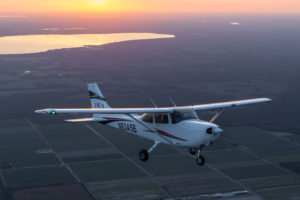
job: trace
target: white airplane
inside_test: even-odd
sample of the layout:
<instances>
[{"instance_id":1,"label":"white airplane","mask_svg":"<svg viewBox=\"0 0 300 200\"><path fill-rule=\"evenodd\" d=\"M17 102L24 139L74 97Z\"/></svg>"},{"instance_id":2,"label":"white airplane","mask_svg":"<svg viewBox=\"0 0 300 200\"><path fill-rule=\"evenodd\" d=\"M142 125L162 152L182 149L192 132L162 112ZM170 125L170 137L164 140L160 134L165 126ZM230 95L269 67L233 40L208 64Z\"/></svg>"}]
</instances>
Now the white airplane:
<instances>
[{"instance_id":1,"label":"white airplane","mask_svg":"<svg viewBox=\"0 0 300 200\"><path fill-rule=\"evenodd\" d=\"M105 99L97 84L88 84L88 87L91 104L91 108L62 108L64 109L51 108L34 111L38 113L54 115L64 113L76 113L93 114L92 118L71 119L65 121L72 122L98 122L104 125L108 125L126 132L154 141L154 144L148 150L142 149L139 154L140 160L147 161L151 152L161 143L172 145L176 147L184 147L189 148L189 153L195 155L196 163L199 165L204 165L205 161L204 157L201 155L201 151L204 147L212 144L220 135L223 131L219 126L213 123L218 118L225 108L238 106L256 103L271 102L271 99L267 98L260 98L243 100L199 105L185 106L176 106L174 103L174 107L148 108L111 108ZM214 109L219 109L215 114L210 121L204 121L199 119L195 111L196 110L211 110Z\"/></svg>"}]
</instances>

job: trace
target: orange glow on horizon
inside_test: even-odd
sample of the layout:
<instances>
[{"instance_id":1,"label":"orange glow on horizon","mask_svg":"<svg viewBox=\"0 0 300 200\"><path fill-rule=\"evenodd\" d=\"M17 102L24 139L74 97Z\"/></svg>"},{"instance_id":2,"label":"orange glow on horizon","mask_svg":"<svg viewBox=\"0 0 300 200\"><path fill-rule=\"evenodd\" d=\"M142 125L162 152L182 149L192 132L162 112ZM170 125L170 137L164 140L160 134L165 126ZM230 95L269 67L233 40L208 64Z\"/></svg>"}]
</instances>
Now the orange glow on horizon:
<instances>
[{"instance_id":1,"label":"orange glow on horizon","mask_svg":"<svg viewBox=\"0 0 300 200\"><path fill-rule=\"evenodd\" d=\"M41 1L31 0L9 0L9 1L0 1L0 13L28 13L51 12L141 12L148 13L146 12L171 13L219 12L278 12L295 13L300 12L300 1L292 0L248 0L244 1L238 0L178 0L154 0L150 1L140 0L45 0Z\"/></svg>"}]
</instances>

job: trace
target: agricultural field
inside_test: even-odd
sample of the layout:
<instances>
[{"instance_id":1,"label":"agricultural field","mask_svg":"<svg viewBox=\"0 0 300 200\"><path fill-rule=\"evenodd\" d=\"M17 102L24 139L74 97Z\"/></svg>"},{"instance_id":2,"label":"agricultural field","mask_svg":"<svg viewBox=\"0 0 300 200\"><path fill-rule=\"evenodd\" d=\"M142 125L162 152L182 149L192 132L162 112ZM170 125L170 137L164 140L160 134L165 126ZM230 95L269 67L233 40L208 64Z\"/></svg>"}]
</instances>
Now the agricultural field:
<instances>
[{"instance_id":1,"label":"agricultural field","mask_svg":"<svg viewBox=\"0 0 300 200\"><path fill-rule=\"evenodd\" d=\"M292 199L299 196L300 179L299 172L300 166L299 145L296 141L292 141L284 135L275 135L261 129L249 127L225 128L225 133L214 145L207 148L203 151L207 164L201 167L197 166L193 158L182 148L176 149L166 145L161 145L151 153L150 159L145 163L140 161L137 156L140 149L150 147L152 143L144 139L104 126L93 123L85 124L71 124L61 123L41 124L33 123L28 119L18 119L16 120L0 120L0 179L1 199L11 200L28 199L81 199L85 200L112 199L148 199L196 198L207 199L221 198L232 199L283 199Z\"/></svg>"},{"instance_id":2,"label":"agricultural field","mask_svg":"<svg viewBox=\"0 0 300 200\"><path fill-rule=\"evenodd\" d=\"M14 199L19 200L17 199L28 200L54 200L52 199L59 200L93 200L93 198L86 190L82 185L78 184L72 184L68 185L59 185L51 186L37 187L25 189L16 190L12 192L13 194Z\"/></svg>"}]
</instances>

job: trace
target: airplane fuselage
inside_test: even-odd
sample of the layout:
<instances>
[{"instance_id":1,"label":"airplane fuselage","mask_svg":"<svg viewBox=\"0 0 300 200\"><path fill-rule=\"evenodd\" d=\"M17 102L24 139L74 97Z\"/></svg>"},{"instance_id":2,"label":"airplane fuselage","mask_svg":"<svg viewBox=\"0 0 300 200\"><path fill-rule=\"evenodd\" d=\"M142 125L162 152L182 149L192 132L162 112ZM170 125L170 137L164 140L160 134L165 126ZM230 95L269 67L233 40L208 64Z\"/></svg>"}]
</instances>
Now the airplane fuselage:
<instances>
[{"instance_id":1,"label":"airplane fuselage","mask_svg":"<svg viewBox=\"0 0 300 200\"><path fill-rule=\"evenodd\" d=\"M153 141L157 141L161 143L168 144L172 143L177 146L188 147L194 147L207 146L211 144L219 137L222 130L215 124L199 120L199 119L184 120L178 123L174 124L171 123L161 124L153 122L154 123L146 123L148 122L139 123L139 120L141 120L141 116L134 116L130 117L126 115L111 115L102 117L108 121L99 122L101 123L131 134L145 138ZM212 129L208 134L207 130L211 128Z\"/></svg>"}]
</instances>

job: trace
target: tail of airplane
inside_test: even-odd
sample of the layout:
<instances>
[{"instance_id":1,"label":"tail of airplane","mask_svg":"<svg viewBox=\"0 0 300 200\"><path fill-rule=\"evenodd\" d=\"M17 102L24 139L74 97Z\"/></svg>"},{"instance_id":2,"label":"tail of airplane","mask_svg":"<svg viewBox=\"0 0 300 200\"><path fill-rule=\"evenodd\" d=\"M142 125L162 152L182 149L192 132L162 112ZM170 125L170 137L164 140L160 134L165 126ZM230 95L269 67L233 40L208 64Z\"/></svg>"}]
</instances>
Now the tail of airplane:
<instances>
[{"instance_id":1,"label":"tail of airplane","mask_svg":"<svg viewBox=\"0 0 300 200\"><path fill-rule=\"evenodd\" d=\"M90 98L91 106L91 108L111 108L104 97L101 91L96 83L90 83L92 84L87 84ZM99 118L101 117L100 114L93 114L93 118Z\"/></svg>"},{"instance_id":2,"label":"tail of airplane","mask_svg":"<svg viewBox=\"0 0 300 200\"><path fill-rule=\"evenodd\" d=\"M90 83L92 84L87 84L90 98L91 106L91 108L111 108L104 97L101 91L96 83ZM91 122L96 121L98 122L103 121L107 121L107 119L101 117L106 116L106 114L93 114L93 117L91 118L70 119L64 121L66 121L75 123L80 122Z\"/></svg>"}]
</instances>

